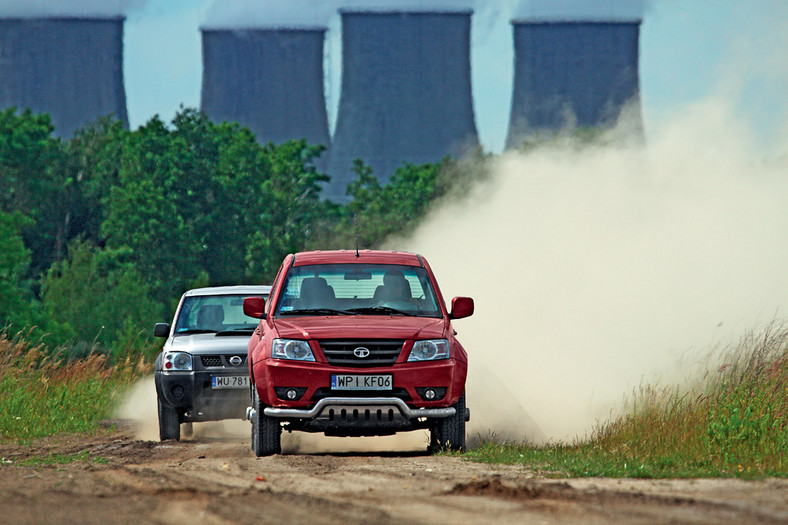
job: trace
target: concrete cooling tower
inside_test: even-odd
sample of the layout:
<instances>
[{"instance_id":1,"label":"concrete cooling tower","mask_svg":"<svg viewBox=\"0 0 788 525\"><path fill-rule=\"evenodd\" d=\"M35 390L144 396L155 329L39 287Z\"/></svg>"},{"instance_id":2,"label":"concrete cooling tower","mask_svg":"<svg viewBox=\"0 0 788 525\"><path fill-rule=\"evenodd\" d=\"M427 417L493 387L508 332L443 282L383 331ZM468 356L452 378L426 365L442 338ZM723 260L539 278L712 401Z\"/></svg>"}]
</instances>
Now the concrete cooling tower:
<instances>
[{"instance_id":1,"label":"concrete cooling tower","mask_svg":"<svg viewBox=\"0 0 788 525\"><path fill-rule=\"evenodd\" d=\"M640 120L639 91L639 21L573 21L569 22L537 21L514 21L515 68L513 94L507 143L507 147L513 147L526 137L538 133L553 133L572 126L593 127L612 124L627 103L632 102L636 105L634 113Z\"/></svg>"},{"instance_id":2,"label":"concrete cooling tower","mask_svg":"<svg viewBox=\"0 0 788 525\"><path fill-rule=\"evenodd\" d=\"M35 112L51 114L57 136L69 138L74 131L99 117L112 114L128 126L123 73L123 17L94 18L72 17L52 18L0 18L0 108L29 108Z\"/></svg>"},{"instance_id":3,"label":"concrete cooling tower","mask_svg":"<svg viewBox=\"0 0 788 525\"><path fill-rule=\"evenodd\" d=\"M261 143L272 142L277 144L293 139L305 139L311 144L330 145L330 140L324 92L323 56L325 28L266 28L244 29L212 29L202 28L203 54L203 78L201 100L201 108L212 120L238 122L250 128Z\"/></svg>"},{"instance_id":4,"label":"concrete cooling tower","mask_svg":"<svg viewBox=\"0 0 788 525\"><path fill-rule=\"evenodd\" d=\"M346 187L356 176L349 171L355 158L361 158L383 184L402 163L423 163L440 161L447 154L459 155L466 147L478 145L471 90L470 53L471 10L431 12L382 12L342 9L342 75L340 100L328 171L332 179L324 191L324 196L336 202L347 202Z\"/></svg>"}]
</instances>

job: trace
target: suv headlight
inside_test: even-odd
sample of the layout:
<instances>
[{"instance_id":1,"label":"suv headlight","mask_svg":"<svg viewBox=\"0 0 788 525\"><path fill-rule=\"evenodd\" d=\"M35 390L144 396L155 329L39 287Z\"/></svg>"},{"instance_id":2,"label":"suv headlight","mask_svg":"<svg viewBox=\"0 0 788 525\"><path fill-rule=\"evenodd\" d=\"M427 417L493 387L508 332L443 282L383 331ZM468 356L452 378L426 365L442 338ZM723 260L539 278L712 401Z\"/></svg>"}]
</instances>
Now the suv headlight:
<instances>
[{"instance_id":1,"label":"suv headlight","mask_svg":"<svg viewBox=\"0 0 788 525\"><path fill-rule=\"evenodd\" d=\"M434 340L423 340L415 342L408 358L408 362L437 360L448 359L450 356L450 352L448 340L444 339L436 339Z\"/></svg>"},{"instance_id":2,"label":"suv headlight","mask_svg":"<svg viewBox=\"0 0 788 525\"><path fill-rule=\"evenodd\" d=\"M304 361L316 361L308 342L300 340L278 339L274 339L272 347L272 357L278 359L282 359Z\"/></svg>"},{"instance_id":3,"label":"suv headlight","mask_svg":"<svg viewBox=\"0 0 788 525\"><path fill-rule=\"evenodd\" d=\"M165 370L188 371L193 370L193 360L191 354L183 352L167 352L164 356L164 362L163 366Z\"/></svg>"}]
</instances>

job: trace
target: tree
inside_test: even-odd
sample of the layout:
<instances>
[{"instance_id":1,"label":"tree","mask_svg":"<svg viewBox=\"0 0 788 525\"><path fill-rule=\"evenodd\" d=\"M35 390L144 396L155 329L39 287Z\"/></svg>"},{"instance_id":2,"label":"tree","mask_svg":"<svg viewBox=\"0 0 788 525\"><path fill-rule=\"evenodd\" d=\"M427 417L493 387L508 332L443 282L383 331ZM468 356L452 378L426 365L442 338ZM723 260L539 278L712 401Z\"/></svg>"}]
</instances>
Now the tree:
<instances>
[{"instance_id":1,"label":"tree","mask_svg":"<svg viewBox=\"0 0 788 525\"><path fill-rule=\"evenodd\" d=\"M61 142L52 136L53 127L49 115L35 115L28 109L18 115L14 107L0 112L0 211L11 212L18 211L33 219L35 227L26 229L22 232L26 245L31 252L30 275L38 275L55 259L58 246L64 241L64 218L67 212L63 197L65 176L63 169L64 157Z\"/></svg>"},{"instance_id":2,"label":"tree","mask_svg":"<svg viewBox=\"0 0 788 525\"><path fill-rule=\"evenodd\" d=\"M248 265L248 276L254 280L271 281L285 255L302 250L308 245L313 229L331 205L320 200L321 182L327 181L328 177L317 172L313 162L323 151L323 146L310 146L303 140L285 142L278 146L268 143L263 152L268 160L268 171L258 183L257 200L254 209L254 215L250 215L250 236L245 258Z\"/></svg>"},{"instance_id":3,"label":"tree","mask_svg":"<svg viewBox=\"0 0 788 525\"><path fill-rule=\"evenodd\" d=\"M31 323L33 311L29 295L22 282L30 262L30 252L25 248L21 235L21 230L33 222L20 213L10 213L0 212L0 329L10 326L18 331Z\"/></svg>"},{"instance_id":4,"label":"tree","mask_svg":"<svg viewBox=\"0 0 788 525\"><path fill-rule=\"evenodd\" d=\"M128 325L139 327L152 325L161 316L161 307L149 297L149 288L134 268L115 259L112 254L98 250L89 241L77 240L69 245L68 258L54 264L44 277L42 284L42 298L45 312L55 321L69 328L66 334L81 342L96 342L105 350L119 338Z\"/></svg>"}]
</instances>

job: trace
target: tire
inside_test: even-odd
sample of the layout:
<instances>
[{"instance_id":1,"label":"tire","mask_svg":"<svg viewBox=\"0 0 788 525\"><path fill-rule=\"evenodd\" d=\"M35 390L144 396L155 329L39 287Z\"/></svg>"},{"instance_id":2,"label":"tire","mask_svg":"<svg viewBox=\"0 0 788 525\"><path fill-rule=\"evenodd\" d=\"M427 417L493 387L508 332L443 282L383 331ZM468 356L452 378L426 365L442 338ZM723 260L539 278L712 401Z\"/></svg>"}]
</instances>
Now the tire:
<instances>
[{"instance_id":1,"label":"tire","mask_svg":"<svg viewBox=\"0 0 788 525\"><path fill-rule=\"evenodd\" d=\"M176 409L170 407L163 404L161 399L157 399L158 405L158 413L160 437L160 441L171 440L180 440L180 426L179 417Z\"/></svg>"},{"instance_id":2,"label":"tire","mask_svg":"<svg viewBox=\"0 0 788 525\"><path fill-rule=\"evenodd\" d=\"M252 419L252 430L251 443L252 449L257 457L272 455L281 453L281 426L278 420L264 415L263 410L264 408L255 389L253 395L253 405L255 413Z\"/></svg>"},{"instance_id":3,"label":"tire","mask_svg":"<svg viewBox=\"0 0 788 525\"><path fill-rule=\"evenodd\" d=\"M465 432L465 417L466 413L465 396L465 392L453 406L456 411L453 416L436 420L430 432L431 436L429 448L430 452L450 451L465 451L466 447Z\"/></svg>"}]
</instances>

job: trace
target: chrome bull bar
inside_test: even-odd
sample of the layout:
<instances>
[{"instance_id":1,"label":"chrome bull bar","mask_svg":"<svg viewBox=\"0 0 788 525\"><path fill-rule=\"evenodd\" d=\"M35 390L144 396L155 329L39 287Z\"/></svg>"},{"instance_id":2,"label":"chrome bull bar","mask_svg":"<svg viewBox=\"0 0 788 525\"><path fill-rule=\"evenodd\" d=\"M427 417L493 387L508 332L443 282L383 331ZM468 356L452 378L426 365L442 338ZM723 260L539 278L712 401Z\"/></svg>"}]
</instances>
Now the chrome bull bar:
<instances>
[{"instance_id":1,"label":"chrome bull bar","mask_svg":"<svg viewBox=\"0 0 788 525\"><path fill-rule=\"evenodd\" d=\"M377 397L371 398L352 398L330 397L320 400L312 409L297 409L266 407L263 412L266 416L278 418L315 419L325 417L329 410L358 410L362 411L367 409L382 410L396 409L404 417L408 419L427 418L444 418L456 415L456 409L452 407L440 408L410 408L402 399L396 398ZM249 407L246 418L250 419L255 416L255 411Z\"/></svg>"}]
</instances>

